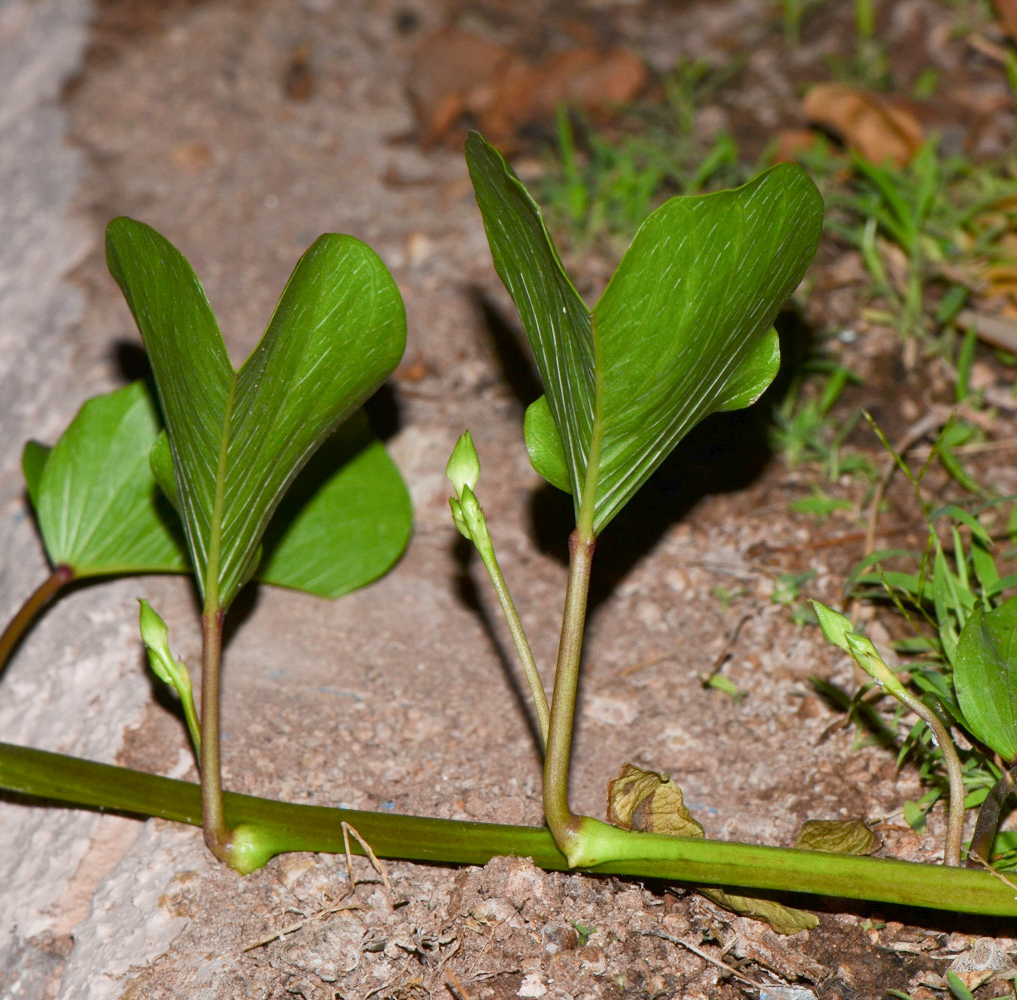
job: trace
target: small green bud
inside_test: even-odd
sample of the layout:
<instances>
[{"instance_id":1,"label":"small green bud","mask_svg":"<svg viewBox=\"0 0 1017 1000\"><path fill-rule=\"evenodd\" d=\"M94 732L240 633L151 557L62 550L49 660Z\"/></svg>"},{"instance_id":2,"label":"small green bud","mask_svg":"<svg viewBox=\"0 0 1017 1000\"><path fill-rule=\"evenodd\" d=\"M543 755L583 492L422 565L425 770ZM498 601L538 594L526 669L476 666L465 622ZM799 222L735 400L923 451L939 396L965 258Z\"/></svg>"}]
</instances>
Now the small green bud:
<instances>
[{"instance_id":1,"label":"small green bud","mask_svg":"<svg viewBox=\"0 0 1017 1000\"><path fill-rule=\"evenodd\" d=\"M170 652L168 626L145 599L139 598L140 609L139 622L141 636L147 650L150 667L159 679L174 689L180 698L191 739L196 751L200 757L201 730L194 704L191 679L184 663L174 658Z\"/></svg>"},{"instance_id":2,"label":"small green bud","mask_svg":"<svg viewBox=\"0 0 1017 1000\"><path fill-rule=\"evenodd\" d=\"M849 633L845 636L848 650L861 668L878 684L893 696L907 704L907 694L904 687L879 654L871 640L856 633Z\"/></svg>"},{"instance_id":3,"label":"small green bud","mask_svg":"<svg viewBox=\"0 0 1017 1000\"><path fill-rule=\"evenodd\" d=\"M817 600L810 600L824 636L830 643L846 651L850 651L846 639L846 635L855 631L853 624L846 616L829 608Z\"/></svg>"},{"instance_id":4,"label":"small green bud","mask_svg":"<svg viewBox=\"0 0 1017 1000\"><path fill-rule=\"evenodd\" d=\"M459 533L468 540L473 541L463 513L460 501L452 496L449 500L453 521Z\"/></svg>"},{"instance_id":5,"label":"small green bud","mask_svg":"<svg viewBox=\"0 0 1017 1000\"><path fill-rule=\"evenodd\" d=\"M139 616L139 625L142 640L146 647L151 670L166 684L176 687L179 673L178 665L170 652L168 627L165 622L145 599L139 598L140 609Z\"/></svg>"},{"instance_id":6,"label":"small green bud","mask_svg":"<svg viewBox=\"0 0 1017 1000\"><path fill-rule=\"evenodd\" d=\"M457 499L462 500L464 487L475 488L480 476L480 461L468 430L459 437L446 466L445 474L452 483Z\"/></svg>"}]
</instances>

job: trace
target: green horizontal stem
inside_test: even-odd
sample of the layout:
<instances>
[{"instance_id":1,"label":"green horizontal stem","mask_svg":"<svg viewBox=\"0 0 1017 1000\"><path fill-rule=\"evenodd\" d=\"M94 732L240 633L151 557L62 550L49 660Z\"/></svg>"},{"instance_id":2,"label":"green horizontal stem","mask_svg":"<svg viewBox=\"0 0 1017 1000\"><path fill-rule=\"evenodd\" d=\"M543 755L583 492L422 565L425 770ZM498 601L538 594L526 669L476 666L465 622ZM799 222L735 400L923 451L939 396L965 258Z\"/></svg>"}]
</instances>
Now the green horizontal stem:
<instances>
[{"instance_id":1,"label":"green horizontal stem","mask_svg":"<svg viewBox=\"0 0 1017 1000\"><path fill-rule=\"evenodd\" d=\"M1017 891L989 872L883 859L624 832L604 826L603 846L622 847L633 856L600 864L586 871L732 888L789 891L985 915L1017 917ZM225 805L229 825L253 824L270 832L278 851L343 852L342 821L352 824L380 857L457 864L482 864L499 855L529 856L542 869L567 871L568 865L546 828L485 824L292 804L226 792ZM194 784L0 742L0 789L53 801L201 825L201 789Z\"/></svg>"}]
</instances>

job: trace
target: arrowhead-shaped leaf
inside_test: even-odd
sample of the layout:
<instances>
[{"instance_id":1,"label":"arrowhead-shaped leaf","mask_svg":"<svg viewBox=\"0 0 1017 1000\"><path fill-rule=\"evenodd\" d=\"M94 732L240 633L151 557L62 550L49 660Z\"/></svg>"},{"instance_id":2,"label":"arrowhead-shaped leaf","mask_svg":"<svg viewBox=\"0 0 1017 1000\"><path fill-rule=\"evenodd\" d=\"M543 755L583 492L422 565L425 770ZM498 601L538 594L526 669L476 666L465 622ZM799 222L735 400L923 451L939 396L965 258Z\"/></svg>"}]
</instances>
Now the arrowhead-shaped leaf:
<instances>
[{"instance_id":1,"label":"arrowhead-shaped leaf","mask_svg":"<svg viewBox=\"0 0 1017 1000\"><path fill-rule=\"evenodd\" d=\"M177 497L200 589L218 607L226 608L251 572L263 532L284 491L323 439L376 389L397 364L405 345L405 317L397 287L376 254L353 237L330 234L320 237L298 262L263 338L239 372L234 371L204 292L185 258L149 226L122 217L111 222L107 232L107 260L142 333L155 376L172 452Z\"/></svg>"},{"instance_id":2,"label":"arrowhead-shaped leaf","mask_svg":"<svg viewBox=\"0 0 1017 1000\"><path fill-rule=\"evenodd\" d=\"M974 609L960 634L953 659L955 689L966 726L974 736L997 753L1009 764L1017 760L1017 598L1012 598L993 610L987 611L980 605Z\"/></svg>"},{"instance_id":3,"label":"arrowhead-shaped leaf","mask_svg":"<svg viewBox=\"0 0 1017 1000\"><path fill-rule=\"evenodd\" d=\"M33 504L46 550L53 565L69 565L77 578L118 573L180 572L188 565L176 516L159 493L149 465L149 452L159 432L158 414L143 384L139 382L87 401L52 449L31 441L26 445L23 462L29 496Z\"/></svg>"},{"instance_id":4,"label":"arrowhead-shaped leaf","mask_svg":"<svg viewBox=\"0 0 1017 1000\"><path fill-rule=\"evenodd\" d=\"M595 308L587 308L566 274L536 205L504 159L475 132L467 139L467 159L496 267L515 302L544 383L548 408L559 436L560 450L548 433L546 420L532 419L542 438L527 441L538 471L557 470L559 449L564 459L578 516L586 491L593 490L593 529L599 532L624 505L685 434L709 413L749 405L773 379L779 358L772 320L803 276L817 246L822 224L822 199L802 169L785 163L772 168L737 190L670 199L644 222Z\"/></svg>"}]
</instances>

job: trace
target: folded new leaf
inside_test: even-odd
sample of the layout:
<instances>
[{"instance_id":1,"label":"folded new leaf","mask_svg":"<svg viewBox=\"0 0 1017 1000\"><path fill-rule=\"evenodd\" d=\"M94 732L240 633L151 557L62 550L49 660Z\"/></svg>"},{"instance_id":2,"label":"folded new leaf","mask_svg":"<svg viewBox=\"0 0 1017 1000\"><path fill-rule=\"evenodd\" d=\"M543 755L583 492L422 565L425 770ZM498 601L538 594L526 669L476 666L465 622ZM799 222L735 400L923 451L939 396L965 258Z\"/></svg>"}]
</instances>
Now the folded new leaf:
<instances>
[{"instance_id":1,"label":"folded new leaf","mask_svg":"<svg viewBox=\"0 0 1017 1000\"><path fill-rule=\"evenodd\" d=\"M773 167L737 190L670 199L645 220L597 304L589 309L567 275L536 203L501 155L475 132L466 141L467 161L497 270L514 300L544 384L545 396L527 414L525 438L536 471L573 495L577 517L587 491L592 491L592 529L600 532L688 432L709 413L748 406L766 389L778 370L779 351L773 318L802 278L815 251L821 230L823 207L817 188L800 168L786 163Z\"/></svg>"}]
</instances>

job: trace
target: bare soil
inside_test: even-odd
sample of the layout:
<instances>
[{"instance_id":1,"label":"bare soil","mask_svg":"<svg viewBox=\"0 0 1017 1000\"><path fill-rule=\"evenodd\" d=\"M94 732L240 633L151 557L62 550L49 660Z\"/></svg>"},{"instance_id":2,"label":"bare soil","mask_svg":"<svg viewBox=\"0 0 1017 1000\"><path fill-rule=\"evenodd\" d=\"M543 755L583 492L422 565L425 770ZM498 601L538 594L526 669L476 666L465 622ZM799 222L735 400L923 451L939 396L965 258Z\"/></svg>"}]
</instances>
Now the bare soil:
<instances>
[{"instance_id":1,"label":"bare soil","mask_svg":"<svg viewBox=\"0 0 1017 1000\"><path fill-rule=\"evenodd\" d=\"M420 147L406 73L414 47L431 31L454 23L537 57L571 44L621 40L661 73L688 57L745 61L714 104L747 150L760 150L781 127L801 127L800 82L829 78L829 60L849 44L852 4L825 3L793 53L784 46L775 5L749 0L707 3L515 2L459 3L425 0L144 2L104 0L92 27L88 65L63 98L89 169L82 207L97 239L76 278L88 301L73 360L111 386L143 371L138 336L104 265L99 234L113 215L128 214L157 227L187 255L205 285L235 362L252 350L295 260L320 231L351 232L374 247L393 272L406 302L410 336L405 362L370 409L412 491L417 526L406 557L388 578L335 604L264 587L235 615L224 675L225 781L235 790L304 802L513 823L540 824L541 767L523 681L488 585L449 523L444 463L459 432L471 428L484 466L479 492L548 687L564 586L569 506L531 472L520 434L522 410L538 391L508 299L496 279L460 150ZM1009 953L1013 929L956 917L819 901L821 928L785 939L680 887L540 872L526 859L499 859L478 870L386 863L391 893L360 857L351 893L342 857L284 856L244 879L214 863L196 831L154 821L94 873L90 930L57 932L35 945L53 957L48 996L89 975L102 979L100 914L122 912L130 857L161 885L153 903L171 931L165 948L103 978L102 995L155 998L592 997L881 997L889 988L921 992L983 936ZM813 675L853 692L852 667L771 596L779 573L814 571L807 593L834 604L863 547L865 484L847 477L826 488L855 504L823 523L788 511L822 476L816 467L788 468L766 443L767 407L716 419L693 434L601 541L574 757L573 806L603 816L605 784L627 760L672 774L710 837L789 845L804 819L863 816L881 832L884 855L931 861L941 854L943 815L937 808L921 837L903 823L901 802L921 794L916 774L881 746L858 747L839 710L815 692ZM820 253L802 331L851 330L832 346L867 381L847 394L838 413L869 406L894 437L952 395L936 362L905 372L893 333L864 320L865 278L851 253L831 240ZM931 0L904 0L883 10L881 27L904 85L932 64L956 93L1006 91L999 71L951 30L960 14ZM154 698L141 725L126 734L119 763L194 778L182 723ZM171 624L176 648L188 663L200 662L193 594L184 580L135 581ZM898 488L885 519L901 545L923 537L910 495ZM975 153L998 155L1012 135L1012 117L1001 112L978 122ZM987 453L973 469L1001 491L1017 490L1007 452ZM737 700L699 680L718 668L745 696ZM104 597L126 621L134 614L129 588ZM992 384L1009 385L1010 376L986 353L981 371ZM859 428L851 444L882 463L877 442ZM1013 436L1013 413L998 411L992 436ZM946 124L965 113L942 101Z\"/></svg>"}]
</instances>

